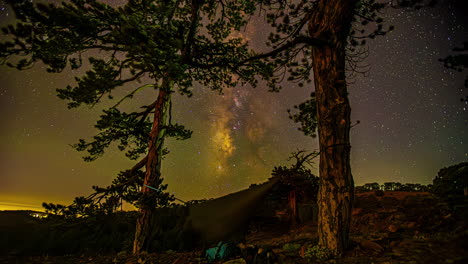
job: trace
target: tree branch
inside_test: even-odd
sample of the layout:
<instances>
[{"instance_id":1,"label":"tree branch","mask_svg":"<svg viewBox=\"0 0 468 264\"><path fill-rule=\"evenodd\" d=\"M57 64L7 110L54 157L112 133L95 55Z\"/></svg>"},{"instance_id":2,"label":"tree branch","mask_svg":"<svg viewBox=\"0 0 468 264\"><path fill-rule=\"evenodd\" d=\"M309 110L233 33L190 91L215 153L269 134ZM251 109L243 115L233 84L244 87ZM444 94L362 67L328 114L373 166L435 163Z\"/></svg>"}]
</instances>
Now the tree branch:
<instances>
[{"instance_id":1,"label":"tree branch","mask_svg":"<svg viewBox=\"0 0 468 264\"><path fill-rule=\"evenodd\" d=\"M236 67L242 66L249 62L273 57L288 49L289 49L301 44L307 44L313 46L323 46L328 44L328 42L321 39L308 37L303 35L299 35L299 36L295 38L291 41L284 44L269 52L261 54L256 55L248 58L240 62L233 66L233 68L238 68ZM203 69L206 69L223 66L227 66L225 61L221 61L209 64L201 64L194 61L189 61L189 65Z\"/></svg>"},{"instance_id":2,"label":"tree branch","mask_svg":"<svg viewBox=\"0 0 468 264\"><path fill-rule=\"evenodd\" d=\"M154 87L154 85L152 84L146 84L144 85L139 87L135 89L131 92L122 98L113 106L110 108L115 108L119 106L124 100L128 98L132 98L134 95L136 93L144 88L149 87Z\"/></svg>"},{"instance_id":3,"label":"tree branch","mask_svg":"<svg viewBox=\"0 0 468 264\"><path fill-rule=\"evenodd\" d=\"M129 170L130 174L131 174L140 169L147 163L148 155L147 155Z\"/></svg>"},{"instance_id":4,"label":"tree branch","mask_svg":"<svg viewBox=\"0 0 468 264\"><path fill-rule=\"evenodd\" d=\"M328 41L327 41L320 39L308 37L303 35L300 35L291 41L286 43L279 47L267 53L257 55L249 58L243 61L243 63L244 63L255 60L273 57L284 51L297 45L303 44L307 44L311 46L323 46L328 44Z\"/></svg>"}]
</instances>

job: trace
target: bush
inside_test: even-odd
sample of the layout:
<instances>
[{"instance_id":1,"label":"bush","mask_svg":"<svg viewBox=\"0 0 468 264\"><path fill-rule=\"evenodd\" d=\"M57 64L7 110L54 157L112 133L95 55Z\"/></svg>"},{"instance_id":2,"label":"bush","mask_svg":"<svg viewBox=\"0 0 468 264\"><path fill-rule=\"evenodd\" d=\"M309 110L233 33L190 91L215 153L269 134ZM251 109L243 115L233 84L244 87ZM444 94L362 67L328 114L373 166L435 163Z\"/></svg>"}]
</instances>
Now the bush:
<instances>
[{"instance_id":1,"label":"bush","mask_svg":"<svg viewBox=\"0 0 468 264\"><path fill-rule=\"evenodd\" d=\"M468 187L468 162L464 162L449 167L441 169L438 173L438 175L434 178L433 183L432 192L438 196L451 198L455 196L460 196L464 195L464 189Z\"/></svg>"},{"instance_id":2,"label":"bush","mask_svg":"<svg viewBox=\"0 0 468 264\"><path fill-rule=\"evenodd\" d=\"M317 259L321 261L325 261L331 259L333 256L333 254L329 249L320 247L317 245L314 246L306 249L306 251L303 257L310 259Z\"/></svg>"}]
</instances>

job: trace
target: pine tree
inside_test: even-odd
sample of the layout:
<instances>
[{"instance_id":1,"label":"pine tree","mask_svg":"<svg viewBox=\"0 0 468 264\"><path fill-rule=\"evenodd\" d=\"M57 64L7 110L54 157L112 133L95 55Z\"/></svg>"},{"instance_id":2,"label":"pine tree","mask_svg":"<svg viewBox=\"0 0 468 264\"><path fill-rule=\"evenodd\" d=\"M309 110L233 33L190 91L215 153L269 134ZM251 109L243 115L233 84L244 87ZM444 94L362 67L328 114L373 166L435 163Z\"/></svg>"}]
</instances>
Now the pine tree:
<instances>
[{"instance_id":1,"label":"pine tree","mask_svg":"<svg viewBox=\"0 0 468 264\"><path fill-rule=\"evenodd\" d=\"M38 60L48 65L51 72L61 72L68 64L74 69L81 67L85 51L100 50L108 53L108 59L88 58L93 69L77 80L77 86L58 90L59 97L70 101L69 108L84 104L93 105L122 85L149 77L154 82L139 87L104 112L96 126L101 132L90 142L82 140L75 146L78 150L90 152L86 160L93 160L102 154L111 142L118 141L120 150L127 150L127 156L135 159L144 153L148 154L131 169L119 175L113 185L108 188L95 188L98 193L117 193L129 199L138 199L141 210L135 239L134 252L139 252L148 248L154 204L167 202L171 197L142 187L143 196L136 198L134 190L143 184L164 188L160 174L161 158L165 152L163 145L165 137L187 138L191 132L179 125L170 123L171 94L176 91L190 96L192 84L197 82L214 90L221 90L223 86L232 86L240 82L256 84L255 76L260 75L272 90L278 90L278 82L288 74L290 81L298 81L300 86L311 82L310 76L313 71L315 91L296 121L308 125L302 130L311 135L318 129L320 149L319 245L339 255L347 247L354 186L350 166L350 106L347 93L346 74L347 65L354 72L362 54L359 48L366 40L386 33L390 28L384 29L379 13L385 7L422 7L426 0L394 0L383 4L370 0L329 0L325 1L259 0L255 1L243 0L164 0L131 0L122 8L113 8L93 0L74 0L59 7L39 4L35 6L26 0L10 1L20 22L3 30L14 39L0 44L0 57L5 61L13 55L27 56L11 65L24 70ZM245 24L244 15L254 14L256 3L267 15L267 19L277 32L270 34L269 43L274 50L261 54L252 54L240 38L228 38L232 30L238 30ZM124 113L118 110L118 104L145 87L152 87L159 91L157 98L152 104L144 106L141 112ZM363 25L374 24L371 31L355 27L358 21ZM146 166L144 181L139 178L142 166ZM314 119L304 122L303 117ZM92 199L103 197L95 194ZM310 114L314 108L317 115Z\"/></svg>"},{"instance_id":2,"label":"pine tree","mask_svg":"<svg viewBox=\"0 0 468 264\"><path fill-rule=\"evenodd\" d=\"M351 111L347 88L347 75L361 71L359 65L366 53L366 41L385 34L394 28L392 26L384 27L382 18L379 14L385 8L409 8L418 9L428 5L434 5L436 1L430 0L397 0L383 3L372 0L330 0L324 1L260 0L268 21L275 30L269 37L267 45L274 47L273 51L256 56L270 62L275 71L272 78L279 82L286 77L290 81L297 82L300 87L312 81L309 76L313 75L315 90L307 101L296 107L300 113L290 114L291 119L301 124L300 130L306 134L315 137L318 133L320 150L320 162L319 166L320 186L318 199L319 211L318 235L319 239L319 247L326 249L335 255L341 255L348 245L352 205L354 197L354 186L350 163L350 142L349 133L351 126L350 115Z\"/></svg>"},{"instance_id":3,"label":"pine tree","mask_svg":"<svg viewBox=\"0 0 468 264\"><path fill-rule=\"evenodd\" d=\"M171 120L171 99L176 92L191 97L193 85L197 83L210 89L221 92L224 87L230 87L240 83L256 84L255 74L263 75L267 80L271 69L261 62L252 62L239 69L238 65L251 56L245 41L230 34L245 25L245 16L253 13L255 9L254 2L247 0L130 0L123 6L115 8L95 0L72 0L59 5L38 3L25 0L12 0L8 3L13 7L18 23L2 29L7 40L0 43L0 61L20 70L31 68L36 61L44 63L50 73L60 73L67 67L74 69L91 66L83 76L75 77L76 83L57 90L58 97L68 101L68 108L75 108L84 105L93 106L106 99L112 100L114 90L134 86L133 90L109 108L105 109L95 126L100 132L90 140L81 139L74 146L77 150L89 152L84 161L94 161L115 141L119 150L124 151L126 156L133 160L141 159L134 167L119 174L110 186L104 188L94 187L95 193L85 198L80 196L68 212L73 214L82 213L103 201L106 208L117 207L121 198L136 205L140 210L136 228L133 251L137 253L148 250L152 241L153 219L156 206L166 205L173 197L163 192L167 186L162 184L161 159L168 151L163 147L166 137L188 139L192 132ZM140 105L140 111L128 112L122 111L119 107L122 102L129 99L142 89L154 89L156 98L150 105ZM149 189L145 185L161 190L160 192Z\"/></svg>"}]
</instances>

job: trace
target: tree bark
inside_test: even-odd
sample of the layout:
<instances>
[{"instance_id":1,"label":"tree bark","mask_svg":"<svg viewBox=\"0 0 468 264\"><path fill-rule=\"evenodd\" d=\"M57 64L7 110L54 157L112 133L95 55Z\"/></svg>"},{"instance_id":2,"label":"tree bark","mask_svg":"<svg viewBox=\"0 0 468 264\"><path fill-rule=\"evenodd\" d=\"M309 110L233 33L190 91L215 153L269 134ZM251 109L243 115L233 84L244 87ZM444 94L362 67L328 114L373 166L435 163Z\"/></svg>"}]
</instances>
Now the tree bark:
<instances>
[{"instance_id":1,"label":"tree bark","mask_svg":"<svg viewBox=\"0 0 468 264\"><path fill-rule=\"evenodd\" d=\"M313 16L308 25L311 37L327 40L327 44L312 48L312 54L318 121L318 130L320 150L320 162L319 166L320 184L318 199L319 214L318 219L318 226L319 246L327 249L336 255L341 255L346 248L348 243L351 212L354 195L354 185L350 165L350 106L347 94L347 89L345 75L345 50L347 39L350 29L356 0L328 0L319 2Z\"/></svg>"},{"instance_id":2,"label":"tree bark","mask_svg":"<svg viewBox=\"0 0 468 264\"><path fill-rule=\"evenodd\" d=\"M291 190L293 191L290 191L288 196L289 208L291 212L291 216L290 214L291 220L290 218L292 226L296 226L297 222L297 205L296 190Z\"/></svg>"},{"instance_id":3,"label":"tree bark","mask_svg":"<svg viewBox=\"0 0 468 264\"><path fill-rule=\"evenodd\" d=\"M149 146L147 158L144 185L146 185L158 188L161 177L161 162L163 150L164 136L170 109L171 81L167 79L164 79L160 88L156 103L153 123L149 138ZM140 208L140 213L137 219L133 249L133 253L138 254L148 250L153 239L154 223L154 219L156 206L143 203ZM141 191L144 195L156 191L142 185Z\"/></svg>"}]
</instances>

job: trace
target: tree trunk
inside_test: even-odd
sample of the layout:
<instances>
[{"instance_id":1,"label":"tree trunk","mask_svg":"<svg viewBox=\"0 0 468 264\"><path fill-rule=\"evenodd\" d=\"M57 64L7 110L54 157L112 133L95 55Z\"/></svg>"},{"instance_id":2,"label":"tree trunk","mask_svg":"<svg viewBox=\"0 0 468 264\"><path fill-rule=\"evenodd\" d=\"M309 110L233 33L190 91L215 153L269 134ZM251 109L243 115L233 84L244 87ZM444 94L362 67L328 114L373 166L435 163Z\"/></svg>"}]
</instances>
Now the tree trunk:
<instances>
[{"instance_id":1,"label":"tree trunk","mask_svg":"<svg viewBox=\"0 0 468 264\"><path fill-rule=\"evenodd\" d=\"M354 185L350 167L350 141L349 136L351 111L347 94L345 70L345 48L354 12L355 0L328 0L319 2L315 15L309 22L309 34L313 37L327 40L328 44L313 48L312 53L315 89L318 115L318 128L320 151L320 163L319 167L320 181L318 200L319 213L318 220L318 226L319 246L328 249L336 255L341 255L347 246L349 234L351 212L354 195Z\"/></svg>"},{"instance_id":2,"label":"tree trunk","mask_svg":"<svg viewBox=\"0 0 468 264\"><path fill-rule=\"evenodd\" d=\"M164 139L165 129L170 109L171 80L164 79L162 85L161 85L156 103L153 124L149 139L148 159L147 159L144 183L146 185L158 188L161 177L161 163ZM133 250L133 254L138 254L149 249L152 239L153 241L154 219L156 205L152 204L143 203L140 208L140 213L137 219ZM156 191L142 185L141 191L144 195Z\"/></svg>"},{"instance_id":3,"label":"tree trunk","mask_svg":"<svg viewBox=\"0 0 468 264\"><path fill-rule=\"evenodd\" d=\"M291 224L294 226L296 226L297 222L297 205L296 190L292 190L291 192L290 190L288 197L289 207L291 214Z\"/></svg>"}]
</instances>

